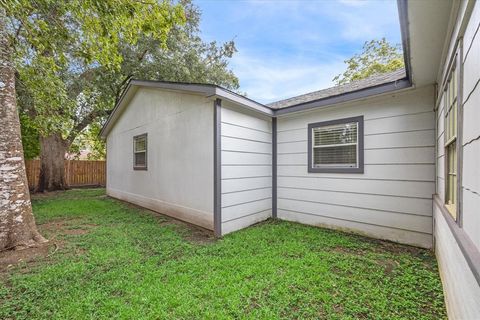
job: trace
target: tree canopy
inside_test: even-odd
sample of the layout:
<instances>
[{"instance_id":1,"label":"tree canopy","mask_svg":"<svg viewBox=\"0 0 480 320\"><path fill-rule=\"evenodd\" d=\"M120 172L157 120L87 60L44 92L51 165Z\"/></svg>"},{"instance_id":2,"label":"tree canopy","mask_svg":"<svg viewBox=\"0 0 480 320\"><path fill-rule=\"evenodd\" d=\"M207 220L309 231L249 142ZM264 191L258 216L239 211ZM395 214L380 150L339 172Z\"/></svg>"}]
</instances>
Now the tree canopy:
<instances>
[{"instance_id":1,"label":"tree canopy","mask_svg":"<svg viewBox=\"0 0 480 320\"><path fill-rule=\"evenodd\" d=\"M100 158L104 155L103 144L96 136L103 120L107 116L129 80L133 78L156 80L213 83L235 90L239 87L238 80L228 66L228 60L236 51L233 40L223 44L204 42L200 36L199 26L201 15L199 9L189 0L182 0L177 3L168 14L176 18L167 32L153 36L147 32L131 35L132 41L124 40L122 32L115 32L117 40L113 43L104 43L105 47L115 46L116 58L84 58L84 54L95 57L100 47L90 48L85 53L82 49L86 46L80 41L72 48L68 47L68 38L60 41L58 46L65 48L65 61L53 69L47 66L51 85L45 90L41 89L46 85L46 79L35 73L36 66L22 53L17 61L19 79L18 83L26 89L21 91L21 111L28 115L42 135L58 133L71 144L70 149L74 152L84 148L87 143L95 158ZM98 25L94 22L91 33L100 32ZM151 25L147 24L144 29L149 30ZM30 125L25 120L22 124ZM82 54L77 54L78 49Z\"/></svg>"},{"instance_id":2,"label":"tree canopy","mask_svg":"<svg viewBox=\"0 0 480 320\"><path fill-rule=\"evenodd\" d=\"M360 54L356 54L351 58L344 61L347 65L346 71L336 76L333 80L337 85L341 85L353 81L367 78L375 74L384 73L397 70L404 67L404 62L402 49L399 44L393 45L388 42L384 37L380 40L376 40L366 41L363 46L363 50Z\"/></svg>"}]
</instances>

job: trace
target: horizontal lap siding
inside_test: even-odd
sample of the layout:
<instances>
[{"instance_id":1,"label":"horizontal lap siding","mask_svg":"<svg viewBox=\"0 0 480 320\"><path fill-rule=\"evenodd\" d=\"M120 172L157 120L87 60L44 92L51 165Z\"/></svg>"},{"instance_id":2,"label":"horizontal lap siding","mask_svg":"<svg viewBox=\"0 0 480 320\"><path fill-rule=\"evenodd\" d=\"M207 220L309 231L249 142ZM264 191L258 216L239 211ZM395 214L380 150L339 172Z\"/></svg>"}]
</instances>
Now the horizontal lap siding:
<instances>
[{"instance_id":1,"label":"horizontal lap siding","mask_svg":"<svg viewBox=\"0 0 480 320\"><path fill-rule=\"evenodd\" d=\"M365 173L361 175L357 174L323 174L318 176L342 179L387 180L410 181L426 181L434 183L435 168L433 164L421 164L411 165L407 164L385 165L371 165L365 164ZM307 172L307 165L297 166L278 165L278 176L296 176L298 177L303 176L307 178L311 176L315 177L318 175L311 174Z\"/></svg>"},{"instance_id":2,"label":"horizontal lap siding","mask_svg":"<svg viewBox=\"0 0 480 320\"><path fill-rule=\"evenodd\" d=\"M448 217L444 217L440 210L435 202L434 206L435 226L435 251L443 284L444 294L445 292L448 315L450 319L477 319L480 312L480 288L455 238L445 220Z\"/></svg>"},{"instance_id":3,"label":"horizontal lap siding","mask_svg":"<svg viewBox=\"0 0 480 320\"><path fill-rule=\"evenodd\" d=\"M270 119L260 117L254 114L236 111L233 106L227 105L222 108L221 124L222 192L222 235L234 231L271 217L272 199L272 144L271 123Z\"/></svg>"},{"instance_id":4,"label":"horizontal lap siding","mask_svg":"<svg viewBox=\"0 0 480 320\"><path fill-rule=\"evenodd\" d=\"M473 242L478 250L480 250L480 216L479 212L480 204L480 109L480 5L476 3L473 13L465 33L464 44L464 62L463 105L463 142L462 140L463 154L462 195L463 199L462 224L465 231Z\"/></svg>"},{"instance_id":5,"label":"horizontal lap siding","mask_svg":"<svg viewBox=\"0 0 480 320\"><path fill-rule=\"evenodd\" d=\"M480 313L480 286L468 262L468 258L480 249L480 170L479 166L480 152L480 31L480 6L477 2L466 28L463 40L463 91L461 96L463 109L463 128L461 146L463 153L461 199L461 211L460 215L461 227L449 227L448 222L454 223L451 217L442 213L440 207L445 200L445 183L444 124L445 118L442 100L437 111L437 192L440 198L440 204L434 202L435 249L444 290L449 318L454 319L476 319ZM459 234L464 232L471 242L466 251L462 250L454 232ZM462 23L460 14L456 23L458 27ZM443 67L446 71L448 65L444 63ZM453 37L452 46L456 39Z\"/></svg>"},{"instance_id":6,"label":"horizontal lap siding","mask_svg":"<svg viewBox=\"0 0 480 320\"><path fill-rule=\"evenodd\" d=\"M406 92L387 99L376 99L371 102L358 102L354 104L279 118L278 125L278 218L350 230L372 236L430 248L432 244L432 195L435 191L435 116L433 112L433 90L429 87ZM364 174L307 173L307 128L309 123L350 117L364 115L365 143L364 157L365 165Z\"/></svg>"},{"instance_id":7,"label":"horizontal lap siding","mask_svg":"<svg viewBox=\"0 0 480 320\"><path fill-rule=\"evenodd\" d=\"M352 220L343 220L331 218L317 214L307 214L297 211L289 211L279 208L278 211L278 216L285 220L324 227L344 230L348 232L354 231L356 233L363 234L367 236L373 236L377 238L386 239L397 242L404 243L419 244L431 242L431 234L427 234L392 228L371 224L359 222Z\"/></svg>"}]
</instances>

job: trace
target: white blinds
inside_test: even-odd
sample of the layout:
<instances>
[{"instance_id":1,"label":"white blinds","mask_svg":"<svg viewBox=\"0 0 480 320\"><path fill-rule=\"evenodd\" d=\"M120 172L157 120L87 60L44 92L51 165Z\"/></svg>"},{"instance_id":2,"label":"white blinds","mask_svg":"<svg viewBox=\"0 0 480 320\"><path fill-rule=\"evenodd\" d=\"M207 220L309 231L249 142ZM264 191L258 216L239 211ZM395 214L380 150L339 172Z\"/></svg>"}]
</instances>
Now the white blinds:
<instances>
[{"instance_id":1,"label":"white blinds","mask_svg":"<svg viewBox=\"0 0 480 320\"><path fill-rule=\"evenodd\" d=\"M349 123L345 123L313 128L312 134L313 138L312 145L313 167L358 167L358 122L351 122Z\"/></svg>"}]
</instances>

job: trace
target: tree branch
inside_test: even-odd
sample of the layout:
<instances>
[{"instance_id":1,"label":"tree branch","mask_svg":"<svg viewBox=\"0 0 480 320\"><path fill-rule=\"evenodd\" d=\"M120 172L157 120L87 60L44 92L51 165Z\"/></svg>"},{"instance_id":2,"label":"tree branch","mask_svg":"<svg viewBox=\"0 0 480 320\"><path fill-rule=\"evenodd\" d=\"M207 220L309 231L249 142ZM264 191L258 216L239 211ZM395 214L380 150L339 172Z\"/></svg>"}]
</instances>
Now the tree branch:
<instances>
[{"instance_id":1,"label":"tree branch","mask_svg":"<svg viewBox=\"0 0 480 320\"><path fill-rule=\"evenodd\" d=\"M115 98L115 104L116 106L119 101L120 97L123 91L123 89L126 84L133 76L133 74L130 74L121 82L116 91Z\"/></svg>"},{"instance_id":2,"label":"tree branch","mask_svg":"<svg viewBox=\"0 0 480 320\"><path fill-rule=\"evenodd\" d=\"M106 110L93 110L88 114L79 122L75 125L68 135L67 139L69 142L73 142L73 141L79 132L80 132L84 129L90 124L97 118L99 117L106 116L110 113Z\"/></svg>"}]
</instances>

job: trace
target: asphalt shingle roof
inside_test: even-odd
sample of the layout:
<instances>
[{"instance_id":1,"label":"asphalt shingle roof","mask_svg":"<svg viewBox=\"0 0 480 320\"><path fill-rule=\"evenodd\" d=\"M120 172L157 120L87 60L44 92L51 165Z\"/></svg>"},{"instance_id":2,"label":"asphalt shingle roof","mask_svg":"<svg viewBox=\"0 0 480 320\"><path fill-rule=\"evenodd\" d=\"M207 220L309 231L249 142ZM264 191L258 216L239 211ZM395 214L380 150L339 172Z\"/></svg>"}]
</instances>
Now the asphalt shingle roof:
<instances>
[{"instance_id":1,"label":"asphalt shingle roof","mask_svg":"<svg viewBox=\"0 0 480 320\"><path fill-rule=\"evenodd\" d=\"M379 85L396 81L405 78L406 74L404 69L400 69L389 73L378 74L365 79L354 81L347 84L337 86L317 91L312 92L286 99L267 104L267 106L273 109L280 109L322 99L340 95L347 93L352 92L371 87L374 87Z\"/></svg>"}]
</instances>

